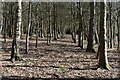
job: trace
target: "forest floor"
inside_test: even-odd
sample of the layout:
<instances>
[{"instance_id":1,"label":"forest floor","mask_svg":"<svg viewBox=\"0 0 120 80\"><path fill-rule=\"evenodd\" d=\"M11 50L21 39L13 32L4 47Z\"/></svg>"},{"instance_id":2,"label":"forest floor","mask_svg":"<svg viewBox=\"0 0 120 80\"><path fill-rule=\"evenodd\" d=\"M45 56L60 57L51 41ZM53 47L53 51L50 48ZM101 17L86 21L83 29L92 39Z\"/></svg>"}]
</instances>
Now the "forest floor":
<instances>
[{"instance_id":1,"label":"forest floor","mask_svg":"<svg viewBox=\"0 0 120 80\"><path fill-rule=\"evenodd\" d=\"M120 59L120 53L116 51L118 50L112 49L108 49L108 57L109 63L113 69L111 70L97 69L98 65L98 59L96 59L96 53L91 53L85 52L85 48L84 50L81 50L78 46L77 48L77 43L73 43L71 37L67 35L64 39L60 39L56 41L52 41L50 45L45 44L47 43L45 39L39 39L38 43L38 47L36 50L35 45L35 39L31 39L30 42L30 49L29 54L25 54L25 38L21 39L20 53L22 58L25 60L21 61L16 61L13 63L9 61L11 53L11 49L12 39L7 39L7 42L5 46L7 48L2 49L0 52L0 80L39 80L46 79L50 80L67 79L77 80L75 79L86 80L100 80L105 79L116 80L120 80L120 65L119 67ZM97 47L95 44L95 48L97 51ZM86 49L86 44L85 47Z\"/></svg>"}]
</instances>

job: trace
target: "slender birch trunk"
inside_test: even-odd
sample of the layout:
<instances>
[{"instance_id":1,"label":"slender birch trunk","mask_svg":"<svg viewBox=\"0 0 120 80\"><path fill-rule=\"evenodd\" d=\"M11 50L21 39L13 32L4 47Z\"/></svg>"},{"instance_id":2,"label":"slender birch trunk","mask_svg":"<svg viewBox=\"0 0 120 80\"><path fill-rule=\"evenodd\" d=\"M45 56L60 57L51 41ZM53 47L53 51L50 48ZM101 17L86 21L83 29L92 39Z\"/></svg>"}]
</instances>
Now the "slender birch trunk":
<instances>
[{"instance_id":1,"label":"slender birch trunk","mask_svg":"<svg viewBox=\"0 0 120 80\"><path fill-rule=\"evenodd\" d=\"M20 40L21 30L20 31L21 27L21 20L22 14L21 16L22 10L22 5L21 4L22 0L19 0L19 1L15 3L16 8L15 17L16 15L16 20L14 30L15 31L14 34L12 45L12 50L11 57L11 61L17 60L21 60L19 49L20 44Z\"/></svg>"}]
</instances>

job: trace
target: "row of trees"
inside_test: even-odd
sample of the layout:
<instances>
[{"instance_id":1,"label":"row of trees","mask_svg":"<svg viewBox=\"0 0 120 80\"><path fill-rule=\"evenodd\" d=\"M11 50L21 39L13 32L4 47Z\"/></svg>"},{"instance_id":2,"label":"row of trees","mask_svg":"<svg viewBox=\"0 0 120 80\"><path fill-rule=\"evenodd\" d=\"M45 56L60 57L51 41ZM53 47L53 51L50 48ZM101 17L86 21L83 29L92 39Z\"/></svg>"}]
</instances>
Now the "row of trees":
<instances>
[{"instance_id":1,"label":"row of trees","mask_svg":"<svg viewBox=\"0 0 120 80\"><path fill-rule=\"evenodd\" d=\"M117 46L117 49L120 49L120 29L119 24L120 26L119 19L119 15L120 11L116 7L116 3L112 2L106 3L107 2L96 3L92 2L88 3L77 2L61 3L57 3L53 2L49 3L41 3L37 2L37 3L30 2L24 3L20 0L17 2L13 3L0 3L2 4L1 9L2 11L0 17L1 15L1 22L2 34L4 39L4 43L6 43L6 37L11 37L13 38L12 47L11 59L12 61L16 60L20 60L19 48L20 44L20 38L25 35L26 35L26 52L28 55L29 51L29 40L34 34L36 37L36 43L35 47L37 48L38 42L38 37L43 38L47 38L47 44L50 44L52 40L56 40L60 38L64 38L65 33L70 33L74 43L77 43L78 40L78 45L82 50L84 47L84 43L83 45L84 40L88 40L86 41L88 42L86 51L89 52L95 52L94 48L94 42L99 45L98 52L99 59L99 63L100 67L110 69L107 58L107 47L112 48ZM77 36L78 33L78 38Z\"/></svg>"}]
</instances>

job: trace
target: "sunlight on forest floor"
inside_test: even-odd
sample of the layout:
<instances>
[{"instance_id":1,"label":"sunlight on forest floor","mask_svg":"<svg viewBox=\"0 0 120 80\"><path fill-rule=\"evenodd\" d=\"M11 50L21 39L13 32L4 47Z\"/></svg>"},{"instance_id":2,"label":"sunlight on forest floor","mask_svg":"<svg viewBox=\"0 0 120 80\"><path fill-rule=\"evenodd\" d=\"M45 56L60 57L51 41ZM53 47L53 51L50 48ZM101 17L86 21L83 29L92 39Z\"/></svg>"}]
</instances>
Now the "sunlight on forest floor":
<instances>
[{"instance_id":1,"label":"sunlight on forest floor","mask_svg":"<svg viewBox=\"0 0 120 80\"><path fill-rule=\"evenodd\" d=\"M109 70L104 70L98 69L97 71L98 61L96 58L96 53L87 53L83 50L81 50L78 46L77 48L77 44L73 43L71 37L67 35L64 39L60 39L57 41L52 41L50 45L47 45L45 39L39 39L39 42L37 50L35 47L35 40L34 38L30 40L30 49L29 54L25 54L25 39L24 37L21 41L20 51L22 58L23 56L24 61L17 61L13 63L7 60L10 58L11 53L11 49L12 39L7 39L7 43L4 48L4 52L0 52L0 75L3 76L3 80L5 80L9 78L12 80L13 79L19 78L20 79L30 79L32 80L34 77L34 79L43 78L62 78L60 79L67 78L80 78L84 80L85 79L89 79L96 78L94 79L101 78L114 78L118 79L120 75L119 71L120 67L119 68L120 57L119 59L120 54L115 51L117 50L113 49L108 49L108 56L109 64L112 66L113 70L107 71ZM96 50L97 49L97 45L95 45Z\"/></svg>"}]
</instances>

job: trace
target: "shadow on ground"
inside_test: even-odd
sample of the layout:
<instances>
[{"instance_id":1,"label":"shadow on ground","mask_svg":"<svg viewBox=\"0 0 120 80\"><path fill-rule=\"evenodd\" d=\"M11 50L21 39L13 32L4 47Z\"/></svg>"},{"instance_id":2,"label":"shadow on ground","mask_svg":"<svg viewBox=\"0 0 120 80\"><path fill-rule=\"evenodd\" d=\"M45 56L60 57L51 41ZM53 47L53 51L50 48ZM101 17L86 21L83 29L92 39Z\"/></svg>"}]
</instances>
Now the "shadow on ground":
<instances>
[{"instance_id":1,"label":"shadow on ground","mask_svg":"<svg viewBox=\"0 0 120 80\"><path fill-rule=\"evenodd\" d=\"M4 65L1 67L33 67L46 68L62 68L59 66L42 66L30 65L32 66L28 65ZM91 68L80 68L74 67L76 68L68 67L64 67L70 70L97 70L98 68L97 67Z\"/></svg>"},{"instance_id":2,"label":"shadow on ground","mask_svg":"<svg viewBox=\"0 0 120 80\"><path fill-rule=\"evenodd\" d=\"M107 78L87 78L83 77L77 78L39 78L29 77L15 76L5 76L1 77L1 80L120 80L120 78L115 78L111 79Z\"/></svg>"}]
</instances>

